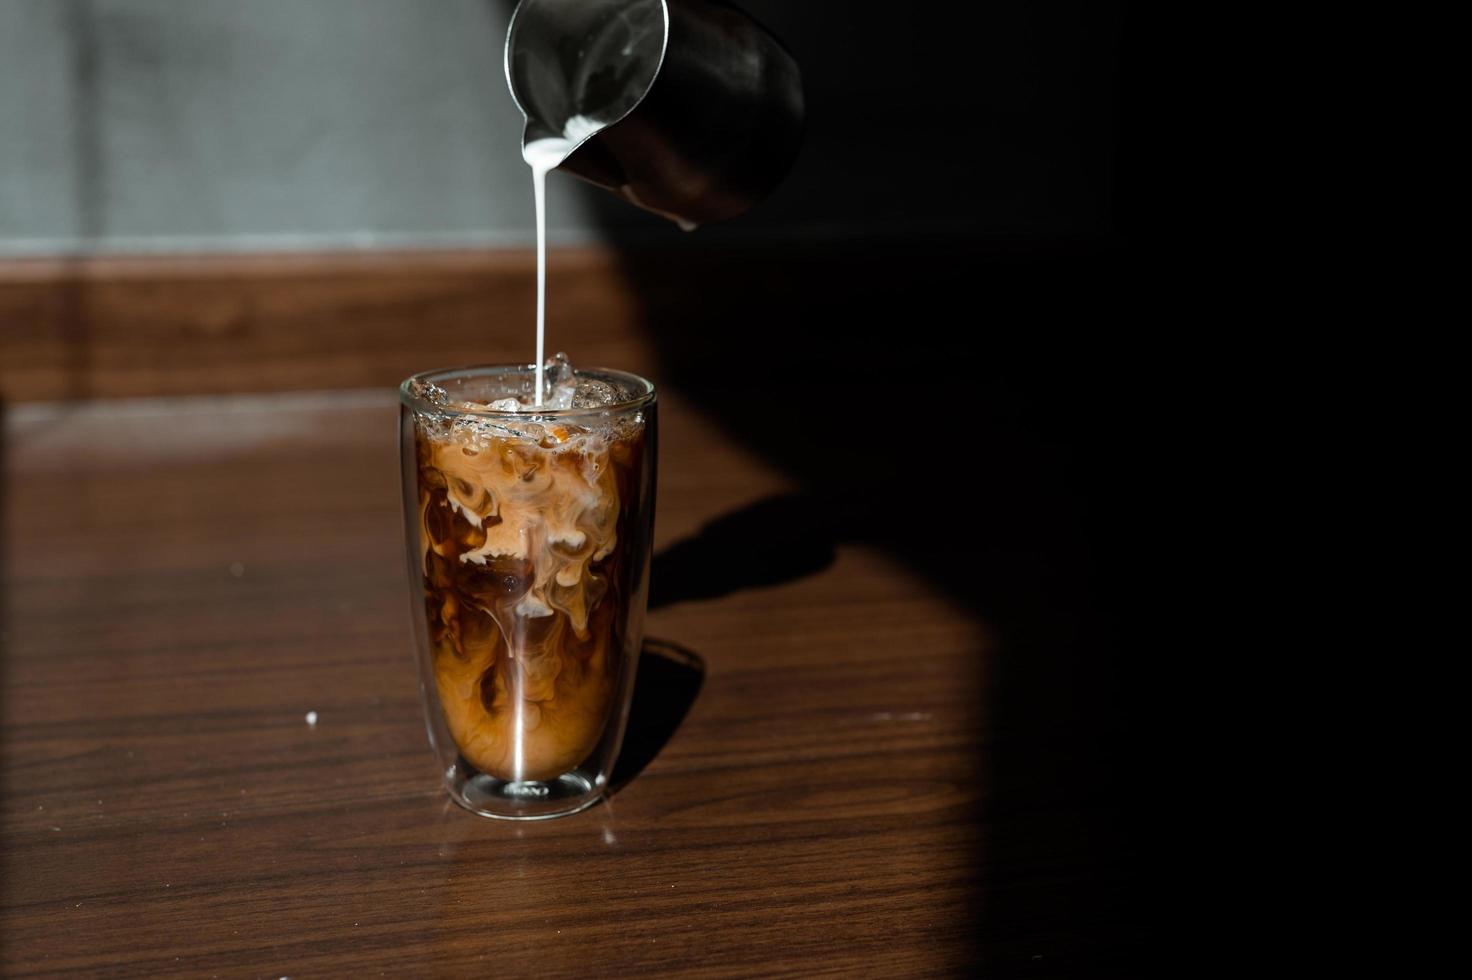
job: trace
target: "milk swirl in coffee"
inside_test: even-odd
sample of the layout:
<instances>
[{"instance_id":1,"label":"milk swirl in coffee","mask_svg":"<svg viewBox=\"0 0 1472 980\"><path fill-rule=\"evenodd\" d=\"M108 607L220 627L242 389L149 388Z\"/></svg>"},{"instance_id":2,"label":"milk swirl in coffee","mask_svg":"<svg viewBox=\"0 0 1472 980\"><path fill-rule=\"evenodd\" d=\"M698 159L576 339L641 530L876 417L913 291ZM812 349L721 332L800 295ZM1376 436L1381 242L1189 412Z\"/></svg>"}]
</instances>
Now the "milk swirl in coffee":
<instances>
[{"instance_id":1,"label":"milk swirl in coffee","mask_svg":"<svg viewBox=\"0 0 1472 980\"><path fill-rule=\"evenodd\" d=\"M422 416L416 423L418 514L426 619L438 698L448 730L464 760L478 771L508 782L551 779L574 768L605 736L630 653L624 640L630 635L630 599L642 582L645 561L639 524L647 462L644 413L599 413L598 407L629 400L630 393L593 378L575 376L562 355L549 362L544 407L512 414L507 403L523 406L529 393L477 392L474 400L457 400L441 389L424 388L419 397L448 409L444 417Z\"/></svg>"}]
</instances>

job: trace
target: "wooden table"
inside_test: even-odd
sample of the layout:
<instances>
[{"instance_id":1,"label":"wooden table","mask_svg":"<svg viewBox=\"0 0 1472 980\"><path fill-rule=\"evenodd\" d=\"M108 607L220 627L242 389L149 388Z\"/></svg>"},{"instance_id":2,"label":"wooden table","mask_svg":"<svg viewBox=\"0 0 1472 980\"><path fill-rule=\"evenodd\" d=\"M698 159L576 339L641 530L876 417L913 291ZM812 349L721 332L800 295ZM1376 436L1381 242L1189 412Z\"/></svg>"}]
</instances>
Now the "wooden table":
<instances>
[{"instance_id":1,"label":"wooden table","mask_svg":"<svg viewBox=\"0 0 1472 980\"><path fill-rule=\"evenodd\" d=\"M795 567L770 569L738 555L771 515L801 516L797 485L672 394L663 399L655 593L629 744L611 800L570 818L519 824L475 817L448 803L426 741L411 656L399 511L394 397L386 390L11 406L4 423L3 816L0 958L6 976L649 975L1046 975L1128 966L1135 930L1124 903L1131 859L1111 815L1119 800L1076 776L1076 749L1099 734L1000 722L994 710L999 642L987 619L886 549L859 541L800 542Z\"/></svg>"}]
</instances>

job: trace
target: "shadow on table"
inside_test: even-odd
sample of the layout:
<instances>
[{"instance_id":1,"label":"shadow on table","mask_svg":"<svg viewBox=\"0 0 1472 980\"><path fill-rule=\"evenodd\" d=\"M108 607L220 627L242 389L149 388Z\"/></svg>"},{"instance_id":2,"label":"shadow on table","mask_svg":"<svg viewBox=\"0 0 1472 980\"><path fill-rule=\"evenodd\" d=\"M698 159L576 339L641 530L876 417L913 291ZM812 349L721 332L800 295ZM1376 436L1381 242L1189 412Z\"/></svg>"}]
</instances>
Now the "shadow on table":
<instances>
[{"instance_id":1,"label":"shadow on table","mask_svg":"<svg viewBox=\"0 0 1472 980\"><path fill-rule=\"evenodd\" d=\"M1100 312L1135 309L1129 257L1104 242L1001 247L980 242L771 246L754 251L717 246L625 252L622 269L642 299L662 383L730 437L797 482L802 494L766 500L719 518L656 557L652 606L719 596L747 587L788 582L828 566L836 542L880 549L917 573L996 638L996 649L962 683L975 693L975 717L983 733L973 771L955 774L982 787L982 802L966 818L974 829L974 883L952 952L990 975L1101 974L1137 962L1146 926L1137 907L1144 788L1143 717L1157 693L1141 670L1145 641L1126 612L1148 594L1149 528L1161 503L1147 460L1172 449L1145 441L1155 411L1140 349L1152 345L1144 312L1127 329L1098 330ZM667 680L639 678L646 706ZM781 370L773 370L756 352L780 352ZM650 672L680 672L651 656Z\"/></svg>"},{"instance_id":2,"label":"shadow on table","mask_svg":"<svg viewBox=\"0 0 1472 980\"><path fill-rule=\"evenodd\" d=\"M653 610L685 601L719 598L745 589L791 582L829 567L836 556L832 529L817 498L796 494L766 498L710 521L695 534L666 548L653 557L649 606ZM671 641L648 638L643 645L625 739L611 779L611 794L639 775L668 743L688 713L704 682L705 665L700 655Z\"/></svg>"},{"instance_id":3,"label":"shadow on table","mask_svg":"<svg viewBox=\"0 0 1472 980\"><path fill-rule=\"evenodd\" d=\"M610 780L610 795L616 794L630 781L639 775L669 742L688 713L702 686L705 674L705 663L697 653L669 641L649 638L644 641L639 663L630 715L622 747Z\"/></svg>"},{"instance_id":4,"label":"shadow on table","mask_svg":"<svg viewBox=\"0 0 1472 980\"><path fill-rule=\"evenodd\" d=\"M721 516L703 526L695 536L680 540L653 557L650 609L660 608L683 601L719 598L744 589L789 583L826 569L835 559L834 527L819 499L808 495L794 494L770 497Z\"/></svg>"}]
</instances>

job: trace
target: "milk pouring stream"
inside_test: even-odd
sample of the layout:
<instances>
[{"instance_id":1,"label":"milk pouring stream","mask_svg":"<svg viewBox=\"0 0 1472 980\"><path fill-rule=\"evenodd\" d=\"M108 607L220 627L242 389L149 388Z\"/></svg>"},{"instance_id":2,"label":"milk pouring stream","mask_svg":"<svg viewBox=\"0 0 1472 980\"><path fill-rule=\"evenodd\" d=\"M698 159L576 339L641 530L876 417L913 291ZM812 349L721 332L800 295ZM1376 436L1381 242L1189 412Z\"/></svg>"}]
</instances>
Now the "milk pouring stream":
<instances>
[{"instance_id":1,"label":"milk pouring stream","mask_svg":"<svg viewBox=\"0 0 1472 980\"><path fill-rule=\"evenodd\" d=\"M544 399L546 259L546 226L545 189L547 173L561 164L582 140L601 129L604 124L583 116L576 116L568 121L561 137L548 137L529 142L523 146L523 157L532 169L537 229L537 297L535 382L534 406L541 407Z\"/></svg>"}]
</instances>

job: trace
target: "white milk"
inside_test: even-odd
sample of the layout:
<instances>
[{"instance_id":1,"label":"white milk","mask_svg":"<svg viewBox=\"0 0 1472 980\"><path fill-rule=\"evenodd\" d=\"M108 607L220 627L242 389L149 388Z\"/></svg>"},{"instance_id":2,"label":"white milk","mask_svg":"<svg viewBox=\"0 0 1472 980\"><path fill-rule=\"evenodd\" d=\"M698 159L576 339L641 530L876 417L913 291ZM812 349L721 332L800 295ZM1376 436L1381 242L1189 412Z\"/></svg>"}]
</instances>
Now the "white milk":
<instances>
[{"instance_id":1,"label":"white milk","mask_svg":"<svg viewBox=\"0 0 1472 980\"><path fill-rule=\"evenodd\" d=\"M537 300L535 386L534 405L540 407L543 403L545 343L546 222L545 217L545 190L546 174L561 164L582 141L606 125L579 114L567 121L562 136L539 139L526 144L523 149L524 160L532 167L537 228Z\"/></svg>"}]
</instances>

